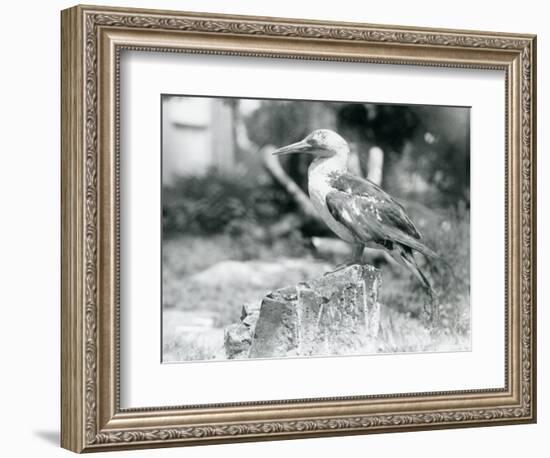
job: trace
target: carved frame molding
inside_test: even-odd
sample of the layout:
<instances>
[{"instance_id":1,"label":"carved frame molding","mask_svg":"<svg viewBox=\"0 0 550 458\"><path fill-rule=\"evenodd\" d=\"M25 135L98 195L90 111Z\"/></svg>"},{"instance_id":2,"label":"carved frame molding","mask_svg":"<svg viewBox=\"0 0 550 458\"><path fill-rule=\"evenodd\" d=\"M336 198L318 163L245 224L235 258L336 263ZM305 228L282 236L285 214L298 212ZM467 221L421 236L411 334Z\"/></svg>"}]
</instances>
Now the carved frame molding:
<instances>
[{"instance_id":1,"label":"carved frame molding","mask_svg":"<svg viewBox=\"0 0 550 458\"><path fill-rule=\"evenodd\" d=\"M536 42L535 36L312 21L78 6L62 11L62 446L77 452L83 451L315 436L528 422L536 421L536 337L535 314L536 284L535 82ZM119 406L118 303L118 136L119 58L122 49L158 52L186 52L343 61L498 69L506 71L506 148L506 266L507 270L506 389L317 399L149 409L121 410ZM349 414L334 413L345 405Z\"/></svg>"}]
</instances>

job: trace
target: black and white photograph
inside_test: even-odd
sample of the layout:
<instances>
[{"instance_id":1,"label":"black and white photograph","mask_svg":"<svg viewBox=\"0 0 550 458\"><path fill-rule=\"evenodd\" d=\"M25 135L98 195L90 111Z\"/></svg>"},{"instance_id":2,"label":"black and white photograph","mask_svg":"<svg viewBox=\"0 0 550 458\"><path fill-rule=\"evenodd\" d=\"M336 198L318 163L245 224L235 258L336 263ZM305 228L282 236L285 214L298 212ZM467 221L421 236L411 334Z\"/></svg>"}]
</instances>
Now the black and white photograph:
<instances>
[{"instance_id":1,"label":"black and white photograph","mask_svg":"<svg viewBox=\"0 0 550 458\"><path fill-rule=\"evenodd\" d=\"M363 102L259 99L162 94L162 361L166 363L192 361L466 351L471 350L470 267L470 107L385 104Z\"/></svg>"},{"instance_id":2,"label":"black and white photograph","mask_svg":"<svg viewBox=\"0 0 550 458\"><path fill-rule=\"evenodd\" d=\"M24 160L8 171L14 228L23 240L5 237L15 256L9 267L25 273L6 305L23 313L6 321L19 385L56 365L43 351L53 343L59 371L33 398L31 416L18 404L7 416L34 428L36 447L26 431L11 442L38 450L44 438L76 453L187 447L215 455L233 446L251 455L351 455L366 448L376 454L438 455L475 456L480 442L489 443L494 455L535 455L542 440L540 424L541 324L537 298L544 273L539 263L544 241L536 235L545 214L539 192L543 168L537 159L540 107L540 13L522 21L520 10L477 5L485 14L472 15L470 5L459 5L448 18L428 5L359 5L299 4L240 7L223 3L186 8L178 11L143 5L64 5L60 17L38 9L40 21L38 48L49 40L54 53L28 53L32 59L11 59L45 84L32 92L39 123L29 124L29 107L14 89L13 117L24 121L8 151L40 152L33 162L27 154L7 154ZM49 281L53 263L39 264L44 251L28 248L42 237L53 214L57 244L41 243L57 258L59 282ZM41 69L45 60L59 64L52 88L44 72L31 72L28 62ZM43 304L44 288L56 284L59 314ZM59 162L44 153L53 142L60 147ZM54 164L52 184L41 183L45 168ZM30 322L35 344L27 347L23 331ZM20 299L28 301L43 318L29 320L31 310ZM47 190L57 207L39 204ZM61 116L43 115L56 105Z\"/></svg>"}]
</instances>

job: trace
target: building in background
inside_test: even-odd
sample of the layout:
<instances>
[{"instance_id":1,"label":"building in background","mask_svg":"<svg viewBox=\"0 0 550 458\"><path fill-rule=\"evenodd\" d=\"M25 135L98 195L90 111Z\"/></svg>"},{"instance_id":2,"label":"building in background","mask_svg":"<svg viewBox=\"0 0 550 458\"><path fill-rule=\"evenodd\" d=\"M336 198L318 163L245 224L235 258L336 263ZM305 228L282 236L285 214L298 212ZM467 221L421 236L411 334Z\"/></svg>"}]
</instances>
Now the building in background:
<instances>
[{"instance_id":1,"label":"building in background","mask_svg":"<svg viewBox=\"0 0 550 458\"><path fill-rule=\"evenodd\" d=\"M234 126L235 106L227 99L196 97L187 97L164 95L162 99L162 146L163 152L162 177L164 186L172 184L178 177L192 175L203 175L212 167L224 170L230 168L235 159L236 151L235 130Z\"/></svg>"}]
</instances>

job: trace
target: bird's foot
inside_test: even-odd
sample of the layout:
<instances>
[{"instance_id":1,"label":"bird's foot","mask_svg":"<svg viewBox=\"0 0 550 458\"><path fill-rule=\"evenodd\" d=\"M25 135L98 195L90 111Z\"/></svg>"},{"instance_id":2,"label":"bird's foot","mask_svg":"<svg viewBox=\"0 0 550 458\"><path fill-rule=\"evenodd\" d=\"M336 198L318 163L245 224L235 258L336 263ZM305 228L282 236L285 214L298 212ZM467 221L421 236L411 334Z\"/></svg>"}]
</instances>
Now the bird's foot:
<instances>
[{"instance_id":1,"label":"bird's foot","mask_svg":"<svg viewBox=\"0 0 550 458\"><path fill-rule=\"evenodd\" d=\"M361 261L355 260L341 264L337 265L333 270L325 272L324 275L325 276L332 274L344 269L353 265L361 265Z\"/></svg>"}]
</instances>

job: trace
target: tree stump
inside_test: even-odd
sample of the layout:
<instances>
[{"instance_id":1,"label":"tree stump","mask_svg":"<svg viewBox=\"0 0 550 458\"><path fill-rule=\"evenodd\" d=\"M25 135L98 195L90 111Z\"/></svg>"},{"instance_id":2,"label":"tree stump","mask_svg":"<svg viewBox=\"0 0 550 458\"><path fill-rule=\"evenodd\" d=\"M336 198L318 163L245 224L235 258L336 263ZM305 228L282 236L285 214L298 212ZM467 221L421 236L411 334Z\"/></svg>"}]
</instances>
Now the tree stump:
<instances>
[{"instance_id":1,"label":"tree stump","mask_svg":"<svg viewBox=\"0 0 550 458\"><path fill-rule=\"evenodd\" d=\"M244 308L240 323L234 324L225 329L225 351L228 359L243 358L269 358L299 356L320 356L370 353L375 351L375 343L380 323L380 305L378 301L378 292L380 284L380 272L373 267L366 265L354 265L309 281L275 291L265 296L258 311Z\"/></svg>"}]
</instances>

